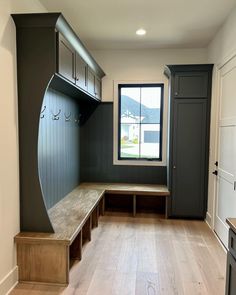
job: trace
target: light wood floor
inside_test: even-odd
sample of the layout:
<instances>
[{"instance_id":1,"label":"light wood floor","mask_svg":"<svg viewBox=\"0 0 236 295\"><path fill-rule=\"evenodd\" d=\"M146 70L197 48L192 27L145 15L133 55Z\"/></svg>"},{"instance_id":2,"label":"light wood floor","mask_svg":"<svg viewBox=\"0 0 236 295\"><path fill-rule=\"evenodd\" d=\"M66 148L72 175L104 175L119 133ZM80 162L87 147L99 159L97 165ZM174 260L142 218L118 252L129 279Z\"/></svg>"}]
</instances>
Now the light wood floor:
<instances>
[{"instance_id":1,"label":"light wood floor","mask_svg":"<svg viewBox=\"0 0 236 295\"><path fill-rule=\"evenodd\" d=\"M92 241L84 246L82 262L74 263L71 269L70 276L70 285L66 288L38 285L19 284L11 293L11 295L52 295L56 294L71 295L133 295L154 295L158 294L173 295L193 295L197 294L216 295L224 295L225 276L226 254L211 231L205 223L200 221L167 220L151 215L139 215L135 218L117 213L110 214L99 218L99 227L92 232Z\"/></svg>"}]
</instances>

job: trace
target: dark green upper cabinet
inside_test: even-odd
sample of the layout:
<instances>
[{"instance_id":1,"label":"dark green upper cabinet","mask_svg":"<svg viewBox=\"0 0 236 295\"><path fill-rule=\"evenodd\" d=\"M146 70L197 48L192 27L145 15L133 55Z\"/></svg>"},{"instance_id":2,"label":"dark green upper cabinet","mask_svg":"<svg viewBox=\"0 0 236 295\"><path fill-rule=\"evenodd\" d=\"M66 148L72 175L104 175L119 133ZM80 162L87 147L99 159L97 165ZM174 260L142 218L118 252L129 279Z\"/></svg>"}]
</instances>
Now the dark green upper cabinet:
<instances>
[{"instance_id":1,"label":"dark green upper cabinet","mask_svg":"<svg viewBox=\"0 0 236 295\"><path fill-rule=\"evenodd\" d=\"M97 99L101 100L101 96L96 94L101 92L95 92L96 85L95 87L96 80L95 79L96 76L79 54L75 50L63 36L60 33L59 36L58 61L58 73L62 76L67 79L78 87ZM96 79L100 81L97 77Z\"/></svg>"},{"instance_id":2,"label":"dark green upper cabinet","mask_svg":"<svg viewBox=\"0 0 236 295\"><path fill-rule=\"evenodd\" d=\"M104 72L91 55L72 28L65 19L61 13L34 13L32 14L14 14L13 16L17 29L20 33L18 35L17 45L19 51L23 47L22 40L24 40L24 49L25 51L26 45L31 46L37 56L38 62L46 67L48 72L51 73L51 87L60 87L60 91L75 97L76 96L86 98L86 96L92 98L97 101L101 100L100 91L96 91L95 81L96 81L95 77L100 81L105 76ZM90 72L93 73L92 85L90 88L88 81ZM34 53L33 50L25 59L29 59ZM32 63L32 76L36 69ZM47 71L44 71L40 74L43 74Z\"/></svg>"},{"instance_id":3,"label":"dark green upper cabinet","mask_svg":"<svg viewBox=\"0 0 236 295\"><path fill-rule=\"evenodd\" d=\"M75 59L76 53L74 49L70 45L60 33L59 36L59 41L58 60L58 70L59 74L60 74L71 82L74 83L76 82L75 75Z\"/></svg>"},{"instance_id":4,"label":"dark green upper cabinet","mask_svg":"<svg viewBox=\"0 0 236 295\"><path fill-rule=\"evenodd\" d=\"M76 55L75 60L76 58L75 67L75 73L76 85L77 85L84 90L87 91L88 87L87 78L88 80L87 73L87 65L81 57L77 54Z\"/></svg>"},{"instance_id":5,"label":"dark green upper cabinet","mask_svg":"<svg viewBox=\"0 0 236 295\"><path fill-rule=\"evenodd\" d=\"M99 99L101 98L101 79L99 79L96 75L95 78L95 97Z\"/></svg>"},{"instance_id":6,"label":"dark green upper cabinet","mask_svg":"<svg viewBox=\"0 0 236 295\"><path fill-rule=\"evenodd\" d=\"M91 95L95 95L95 75L89 68L88 70L88 91Z\"/></svg>"},{"instance_id":7,"label":"dark green upper cabinet","mask_svg":"<svg viewBox=\"0 0 236 295\"><path fill-rule=\"evenodd\" d=\"M96 97L96 98L100 100L101 98L101 79L90 69L88 69L88 92L92 95Z\"/></svg>"},{"instance_id":8,"label":"dark green upper cabinet","mask_svg":"<svg viewBox=\"0 0 236 295\"><path fill-rule=\"evenodd\" d=\"M90 95L98 100L101 100L101 79L87 64L83 59L76 51L68 41L59 33L58 42L58 73L65 78Z\"/></svg>"}]
</instances>

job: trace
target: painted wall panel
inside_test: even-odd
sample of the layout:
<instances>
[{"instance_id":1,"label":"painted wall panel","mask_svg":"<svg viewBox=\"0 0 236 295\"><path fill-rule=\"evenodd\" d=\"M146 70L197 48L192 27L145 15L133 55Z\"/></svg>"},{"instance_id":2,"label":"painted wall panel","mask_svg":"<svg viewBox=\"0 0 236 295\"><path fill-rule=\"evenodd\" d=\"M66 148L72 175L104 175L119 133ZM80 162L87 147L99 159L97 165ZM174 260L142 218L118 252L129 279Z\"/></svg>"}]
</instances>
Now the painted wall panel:
<instances>
[{"instance_id":1,"label":"painted wall panel","mask_svg":"<svg viewBox=\"0 0 236 295\"><path fill-rule=\"evenodd\" d=\"M75 100L61 93L49 88L46 94L45 94L40 121L38 145L38 154L39 172L41 181L41 185L46 205L48 209L50 208L59 201L74 188L79 184L79 167L80 163L79 158L79 126L78 122L79 112L79 106Z\"/></svg>"},{"instance_id":2,"label":"painted wall panel","mask_svg":"<svg viewBox=\"0 0 236 295\"><path fill-rule=\"evenodd\" d=\"M80 173L81 181L100 182L114 182L135 183L158 184L166 184L166 167L134 166L113 165L113 103L101 103L89 119L81 129L80 133L81 161L81 168Z\"/></svg>"}]
</instances>

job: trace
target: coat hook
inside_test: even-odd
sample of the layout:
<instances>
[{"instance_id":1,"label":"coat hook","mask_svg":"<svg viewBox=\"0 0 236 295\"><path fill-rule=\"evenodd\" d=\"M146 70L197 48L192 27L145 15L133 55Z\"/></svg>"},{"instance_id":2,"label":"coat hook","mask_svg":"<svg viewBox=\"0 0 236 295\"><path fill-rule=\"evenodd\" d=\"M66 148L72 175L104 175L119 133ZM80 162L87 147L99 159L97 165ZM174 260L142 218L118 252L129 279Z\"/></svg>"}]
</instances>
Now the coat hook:
<instances>
[{"instance_id":1,"label":"coat hook","mask_svg":"<svg viewBox=\"0 0 236 295\"><path fill-rule=\"evenodd\" d=\"M59 120L59 114L61 113L61 109L58 110L60 111L56 114L55 114L51 111L52 116L53 115L52 119L55 120Z\"/></svg>"},{"instance_id":2,"label":"coat hook","mask_svg":"<svg viewBox=\"0 0 236 295\"><path fill-rule=\"evenodd\" d=\"M44 106L42 111L39 113L41 114L40 117L42 119L46 116L43 114L46 109L46 106Z\"/></svg>"},{"instance_id":3,"label":"coat hook","mask_svg":"<svg viewBox=\"0 0 236 295\"><path fill-rule=\"evenodd\" d=\"M79 114L78 117L78 119L75 118L75 123L78 123L79 125L81 117L83 115Z\"/></svg>"},{"instance_id":4,"label":"coat hook","mask_svg":"<svg viewBox=\"0 0 236 295\"><path fill-rule=\"evenodd\" d=\"M69 122L70 121L71 113L70 111L69 115L66 115L66 113L64 113L66 123L67 122Z\"/></svg>"}]
</instances>

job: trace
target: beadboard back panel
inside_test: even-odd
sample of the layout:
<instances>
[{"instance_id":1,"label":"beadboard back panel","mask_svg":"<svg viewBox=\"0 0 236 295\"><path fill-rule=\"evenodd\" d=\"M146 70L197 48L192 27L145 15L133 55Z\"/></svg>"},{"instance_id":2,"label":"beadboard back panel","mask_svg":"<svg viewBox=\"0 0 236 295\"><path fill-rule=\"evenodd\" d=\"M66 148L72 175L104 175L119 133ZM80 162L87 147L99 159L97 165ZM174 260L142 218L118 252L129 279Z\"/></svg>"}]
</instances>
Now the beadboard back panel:
<instances>
[{"instance_id":1,"label":"beadboard back panel","mask_svg":"<svg viewBox=\"0 0 236 295\"><path fill-rule=\"evenodd\" d=\"M91 116L81 128L80 133L80 168L81 182L85 181L88 182L118 182L131 183L154 184L166 184L166 173L167 175L166 167L142 166L130 166L113 165L113 103L101 103Z\"/></svg>"},{"instance_id":2,"label":"beadboard back panel","mask_svg":"<svg viewBox=\"0 0 236 295\"><path fill-rule=\"evenodd\" d=\"M41 186L47 209L49 209L79 184L79 112L79 106L75 100L53 89L49 88L45 95L41 111L39 128L38 149L38 163Z\"/></svg>"}]
</instances>

